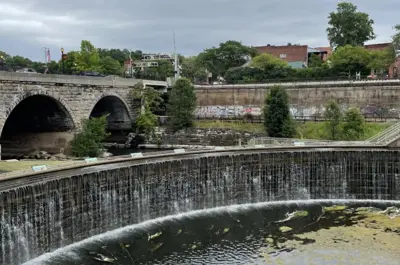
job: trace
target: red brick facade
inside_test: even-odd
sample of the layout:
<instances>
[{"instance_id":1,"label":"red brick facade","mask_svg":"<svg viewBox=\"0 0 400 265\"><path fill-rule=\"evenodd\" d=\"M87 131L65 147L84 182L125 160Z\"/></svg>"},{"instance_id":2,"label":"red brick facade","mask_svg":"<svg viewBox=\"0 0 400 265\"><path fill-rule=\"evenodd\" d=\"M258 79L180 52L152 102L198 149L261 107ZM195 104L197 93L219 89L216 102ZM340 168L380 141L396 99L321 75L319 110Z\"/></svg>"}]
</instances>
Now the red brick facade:
<instances>
[{"instance_id":1,"label":"red brick facade","mask_svg":"<svg viewBox=\"0 0 400 265\"><path fill-rule=\"evenodd\" d=\"M270 45L272 46L266 46L254 47L258 52L262 53L266 53L270 54L287 62L297 62L299 61L307 63L308 59L308 46L306 45L296 45L278 46L274 46Z\"/></svg>"}]
</instances>

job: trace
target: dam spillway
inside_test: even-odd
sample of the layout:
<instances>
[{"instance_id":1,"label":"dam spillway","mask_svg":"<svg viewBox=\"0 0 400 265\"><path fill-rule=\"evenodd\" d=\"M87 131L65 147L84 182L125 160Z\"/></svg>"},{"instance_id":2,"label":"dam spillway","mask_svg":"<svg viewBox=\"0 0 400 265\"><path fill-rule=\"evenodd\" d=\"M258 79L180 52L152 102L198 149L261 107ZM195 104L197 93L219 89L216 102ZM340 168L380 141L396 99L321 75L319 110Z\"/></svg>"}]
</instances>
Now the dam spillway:
<instances>
[{"instance_id":1,"label":"dam spillway","mask_svg":"<svg viewBox=\"0 0 400 265\"><path fill-rule=\"evenodd\" d=\"M400 160L399 151L379 149L356 149L324 148L326 149L273 151L267 150L228 152L218 152L199 155L185 155L178 159L174 156L157 159L145 159L132 162L91 167L61 172L52 172L30 178L3 181L0 186L0 264L18 265L42 254L107 231L163 216L195 210L238 204L271 201L326 199L361 199L400 200Z\"/></svg>"}]
</instances>

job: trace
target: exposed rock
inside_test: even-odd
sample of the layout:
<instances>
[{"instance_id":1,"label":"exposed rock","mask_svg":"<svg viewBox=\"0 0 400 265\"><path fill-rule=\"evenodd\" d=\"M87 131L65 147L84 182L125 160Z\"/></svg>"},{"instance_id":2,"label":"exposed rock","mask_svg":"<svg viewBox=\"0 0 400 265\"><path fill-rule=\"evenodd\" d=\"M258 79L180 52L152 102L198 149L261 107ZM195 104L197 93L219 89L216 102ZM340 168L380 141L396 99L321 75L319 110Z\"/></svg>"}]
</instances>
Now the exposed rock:
<instances>
[{"instance_id":1,"label":"exposed rock","mask_svg":"<svg viewBox=\"0 0 400 265\"><path fill-rule=\"evenodd\" d=\"M167 130L160 133L161 140L162 144L183 145L198 145L221 146L231 146L238 145L239 141L243 144L247 144L248 141L255 137L260 137L267 136L264 134L254 133L240 132L228 129L210 128L205 129L203 128L188 128L190 129L181 130L174 133Z\"/></svg>"}]
</instances>

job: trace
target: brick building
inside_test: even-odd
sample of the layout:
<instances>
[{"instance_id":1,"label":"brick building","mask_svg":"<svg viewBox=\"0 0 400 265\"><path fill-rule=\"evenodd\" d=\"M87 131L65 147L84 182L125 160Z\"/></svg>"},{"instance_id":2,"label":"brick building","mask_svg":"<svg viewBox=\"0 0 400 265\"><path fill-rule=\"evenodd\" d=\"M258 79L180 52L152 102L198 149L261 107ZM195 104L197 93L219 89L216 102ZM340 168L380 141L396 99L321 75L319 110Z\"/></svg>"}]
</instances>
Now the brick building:
<instances>
[{"instance_id":1,"label":"brick building","mask_svg":"<svg viewBox=\"0 0 400 265\"><path fill-rule=\"evenodd\" d=\"M398 78L400 75L400 57L397 57L394 63L390 66L388 70L388 74L389 78ZM381 43L377 44L374 44L364 45L365 49L370 50L383 50L389 48L391 48L393 44L391 43Z\"/></svg>"},{"instance_id":2,"label":"brick building","mask_svg":"<svg viewBox=\"0 0 400 265\"><path fill-rule=\"evenodd\" d=\"M258 52L262 53L266 53L270 54L287 62L291 67L296 68L307 68L309 59L312 53L320 55L323 60L328 57L328 52L326 48L322 49L318 48L311 48L306 45L290 45L280 46L269 45L265 46L254 47Z\"/></svg>"}]
</instances>

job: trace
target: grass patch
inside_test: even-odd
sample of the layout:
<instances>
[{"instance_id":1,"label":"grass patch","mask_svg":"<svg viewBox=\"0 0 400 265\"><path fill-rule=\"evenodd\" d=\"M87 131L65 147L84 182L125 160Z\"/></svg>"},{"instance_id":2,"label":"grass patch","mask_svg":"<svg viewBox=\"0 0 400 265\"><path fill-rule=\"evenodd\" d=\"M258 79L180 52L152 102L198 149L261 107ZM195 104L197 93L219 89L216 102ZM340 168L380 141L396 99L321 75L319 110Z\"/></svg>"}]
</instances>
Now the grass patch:
<instances>
[{"instance_id":1,"label":"grass patch","mask_svg":"<svg viewBox=\"0 0 400 265\"><path fill-rule=\"evenodd\" d=\"M198 121L194 123L195 127L200 128L218 128L229 129L237 131L255 133L266 133L265 129L263 124L259 123L235 122L209 121ZM297 122L297 137L305 139L328 139L328 135L326 131L324 122ZM392 125L394 123L365 123L365 134L362 140L367 139L377 134Z\"/></svg>"},{"instance_id":2,"label":"grass patch","mask_svg":"<svg viewBox=\"0 0 400 265\"><path fill-rule=\"evenodd\" d=\"M237 131L255 133L264 133L266 132L264 127L263 124L259 123L236 122L231 122L211 121L198 121L193 123L196 128L216 128L229 129Z\"/></svg>"},{"instance_id":3,"label":"grass patch","mask_svg":"<svg viewBox=\"0 0 400 265\"><path fill-rule=\"evenodd\" d=\"M8 162L4 161L0 161L0 172L9 172L14 171L31 169L32 166L42 165L53 166L71 163L71 161L61 161L41 160L21 160L23 161Z\"/></svg>"}]
</instances>

